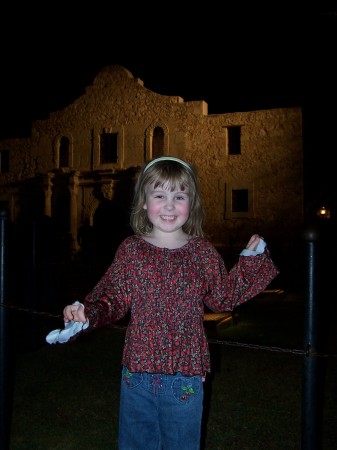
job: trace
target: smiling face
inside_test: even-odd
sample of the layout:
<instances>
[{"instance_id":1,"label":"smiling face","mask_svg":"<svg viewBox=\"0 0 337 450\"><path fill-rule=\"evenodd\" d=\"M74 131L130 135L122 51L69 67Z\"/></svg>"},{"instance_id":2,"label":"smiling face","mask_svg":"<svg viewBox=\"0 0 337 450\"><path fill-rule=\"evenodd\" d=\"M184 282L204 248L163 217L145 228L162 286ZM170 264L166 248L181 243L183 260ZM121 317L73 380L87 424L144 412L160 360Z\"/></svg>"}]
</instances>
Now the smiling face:
<instances>
[{"instance_id":1,"label":"smiling face","mask_svg":"<svg viewBox=\"0 0 337 450\"><path fill-rule=\"evenodd\" d=\"M146 187L146 201L143 207L147 212L148 217L153 226L153 230L167 233L171 233L177 231L181 231L181 229L188 219L190 210L190 201L188 188L181 190L179 186L172 190L171 185L167 183L155 187L154 182Z\"/></svg>"}]
</instances>

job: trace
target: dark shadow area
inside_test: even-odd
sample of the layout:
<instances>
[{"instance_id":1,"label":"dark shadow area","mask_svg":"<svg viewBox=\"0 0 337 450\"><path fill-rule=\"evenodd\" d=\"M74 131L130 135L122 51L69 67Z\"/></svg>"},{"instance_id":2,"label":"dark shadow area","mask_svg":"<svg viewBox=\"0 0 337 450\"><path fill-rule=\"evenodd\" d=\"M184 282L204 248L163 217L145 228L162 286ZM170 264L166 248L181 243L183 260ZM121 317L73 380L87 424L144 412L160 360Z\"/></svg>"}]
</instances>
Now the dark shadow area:
<instances>
[{"instance_id":1,"label":"dark shadow area","mask_svg":"<svg viewBox=\"0 0 337 450\"><path fill-rule=\"evenodd\" d=\"M95 196L99 199L99 204L95 211L93 218L93 228L92 236L94 244L93 247L94 249L95 273L96 279L103 275L112 262L116 251L123 239L130 235L129 220L129 215L127 210L114 200L107 199L100 190L95 190Z\"/></svg>"}]
</instances>

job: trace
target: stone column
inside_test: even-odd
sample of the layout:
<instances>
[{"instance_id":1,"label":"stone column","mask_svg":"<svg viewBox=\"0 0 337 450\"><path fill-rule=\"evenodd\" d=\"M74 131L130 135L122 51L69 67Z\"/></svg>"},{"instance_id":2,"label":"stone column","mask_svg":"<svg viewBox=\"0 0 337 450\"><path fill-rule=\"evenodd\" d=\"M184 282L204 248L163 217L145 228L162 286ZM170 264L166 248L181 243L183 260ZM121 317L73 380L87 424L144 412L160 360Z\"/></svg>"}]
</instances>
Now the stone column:
<instances>
[{"instance_id":1,"label":"stone column","mask_svg":"<svg viewBox=\"0 0 337 450\"><path fill-rule=\"evenodd\" d=\"M44 209L44 214L49 217L52 217L52 208L51 204L52 196L52 179L55 175L51 173L48 173L44 175L43 182L43 186L45 198Z\"/></svg>"}]
</instances>

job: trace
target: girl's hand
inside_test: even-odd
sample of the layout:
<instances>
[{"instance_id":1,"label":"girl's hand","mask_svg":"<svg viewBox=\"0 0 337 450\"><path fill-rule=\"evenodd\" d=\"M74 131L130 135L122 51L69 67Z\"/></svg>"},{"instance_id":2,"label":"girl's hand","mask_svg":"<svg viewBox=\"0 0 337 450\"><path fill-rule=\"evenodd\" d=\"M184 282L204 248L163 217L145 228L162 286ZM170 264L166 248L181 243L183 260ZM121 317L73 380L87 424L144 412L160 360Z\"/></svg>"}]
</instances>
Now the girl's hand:
<instances>
[{"instance_id":1,"label":"girl's hand","mask_svg":"<svg viewBox=\"0 0 337 450\"><path fill-rule=\"evenodd\" d=\"M83 305L79 304L71 304L73 305L68 305L64 308L63 312L64 318L64 322L67 323L71 321L72 320L76 322L80 322L84 323L87 321L86 317L84 313L84 309Z\"/></svg>"},{"instance_id":2,"label":"girl's hand","mask_svg":"<svg viewBox=\"0 0 337 450\"><path fill-rule=\"evenodd\" d=\"M252 235L246 247L246 249L248 249L254 251L255 251L258 245L260 240L260 236L257 234L253 234L255 235Z\"/></svg>"}]
</instances>

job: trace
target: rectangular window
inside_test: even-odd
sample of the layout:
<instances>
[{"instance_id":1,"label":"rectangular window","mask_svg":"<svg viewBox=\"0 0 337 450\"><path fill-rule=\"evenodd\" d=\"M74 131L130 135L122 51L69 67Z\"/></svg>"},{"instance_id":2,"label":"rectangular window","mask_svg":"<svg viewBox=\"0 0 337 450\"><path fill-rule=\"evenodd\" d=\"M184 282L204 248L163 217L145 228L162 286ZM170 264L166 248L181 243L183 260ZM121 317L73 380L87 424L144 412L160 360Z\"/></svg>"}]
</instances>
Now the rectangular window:
<instances>
[{"instance_id":1,"label":"rectangular window","mask_svg":"<svg viewBox=\"0 0 337 450\"><path fill-rule=\"evenodd\" d=\"M233 189L232 192L232 212L235 213L249 212L248 193L248 189Z\"/></svg>"},{"instance_id":2,"label":"rectangular window","mask_svg":"<svg viewBox=\"0 0 337 450\"><path fill-rule=\"evenodd\" d=\"M254 182L241 182L243 183L227 184L225 186L225 219L235 219L254 218Z\"/></svg>"},{"instance_id":3,"label":"rectangular window","mask_svg":"<svg viewBox=\"0 0 337 450\"><path fill-rule=\"evenodd\" d=\"M102 133L100 136L100 164L118 163L118 133Z\"/></svg>"},{"instance_id":4,"label":"rectangular window","mask_svg":"<svg viewBox=\"0 0 337 450\"><path fill-rule=\"evenodd\" d=\"M234 126L232 127L228 127L227 129L228 141L228 154L231 155L240 155L241 153L241 126Z\"/></svg>"},{"instance_id":5,"label":"rectangular window","mask_svg":"<svg viewBox=\"0 0 337 450\"><path fill-rule=\"evenodd\" d=\"M1 150L0 153L0 173L5 173L9 172L9 151L7 150Z\"/></svg>"}]
</instances>

